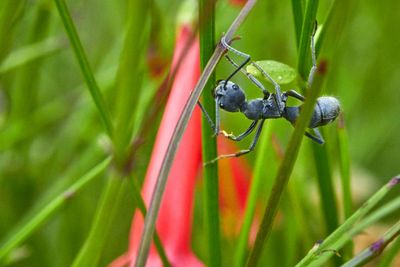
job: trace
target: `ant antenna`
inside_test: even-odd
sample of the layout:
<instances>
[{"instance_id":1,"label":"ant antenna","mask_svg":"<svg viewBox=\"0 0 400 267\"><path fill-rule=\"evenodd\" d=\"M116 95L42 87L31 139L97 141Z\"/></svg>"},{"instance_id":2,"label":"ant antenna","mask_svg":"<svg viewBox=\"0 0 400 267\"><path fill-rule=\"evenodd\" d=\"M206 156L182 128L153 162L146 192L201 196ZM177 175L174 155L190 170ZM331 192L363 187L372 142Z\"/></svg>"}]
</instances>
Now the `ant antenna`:
<instances>
[{"instance_id":1,"label":"ant antenna","mask_svg":"<svg viewBox=\"0 0 400 267\"><path fill-rule=\"evenodd\" d=\"M237 69L232 72L225 81L224 87L225 85L226 87L227 82L243 68L249 62L251 58L250 55L244 53L238 50L237 50L228 44L224 35L221 39L221 43L225 49L226 49L237 55L245 58L245 59L237 68Z\"/></svg>"},{"instance_id":2,"label":"ant antenna","mask_svg":"<svg viewBox=\"0 0 400 267\"><path fill-rule=\"evenodd\" d=\"M265 97L266 98L268 98L270 96L270 92L266 90L264 86L262 85L260 81L251 74L242 68L240 70L243 74L247 76L247 78L253 82L257 87L261 89ZM239 67L237 63L227 55L225 55L225 57L232 65L238 69L239 69Z\"/></svg>"}]
</instances>

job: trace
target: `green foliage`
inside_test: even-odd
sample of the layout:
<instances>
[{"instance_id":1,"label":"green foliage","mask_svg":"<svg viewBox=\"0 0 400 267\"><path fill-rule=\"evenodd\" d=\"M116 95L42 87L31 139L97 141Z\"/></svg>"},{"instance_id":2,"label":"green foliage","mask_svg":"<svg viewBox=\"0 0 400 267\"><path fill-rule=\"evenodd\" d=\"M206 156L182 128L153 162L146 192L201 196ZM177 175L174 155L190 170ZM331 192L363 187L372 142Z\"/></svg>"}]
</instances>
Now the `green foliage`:
<instances>
[{"instance_id":1,"label":"green foliage","mask_svg":"<svg viewBox=\"0 0 400 267\"><path fill-rule=\"evenodd\" d=\"M256 61L255 63L261 67L265 72L269 74L271 78L279 84L288 84L292 82L296 79L296 74L297 76L295 69L283 63L272 60L265 60L261 61ZM256 77L260 77L259 78L263 77L265 80L270 82L270 80L263 76L261 72L255 67L252 65L248 65L246 69L249 73Z\"/></svg>"},{"instance_id":2,"label":"green foliage","mask_svg":"<svg viewBox=\"0 0 400 267\"><path fill-rule=\"evenodd\" d=\"M138 192L147 167L164 102L159 101L157 92L166 76L171 58L179 8L182 1L173 0L135 1L82 1L44 0L24 1L2 0L0 7L0 265L17 266L105 266L127 250L131 218L136 207L146 214L146 208ZM204 190L203 199L198 199L192 234L195 254L210 266L243 266L254 245L254 238L269 198L264 234L256 246L258 266L295 266L302 259L300 266L325 266L334 255L329 249L339 250L345 261L355 262L365 254L353 251L352 240L360 233L382 237L383 233L374 234L369 226L379 224L388 229L395 225L387 239L396 236L400 200L397 196L398 189L378 191L388 178L399 172L398 166L400 145L398 116L399 112L400 86L397 64L400 60L399 41L393 33L393 25L400 24L396 0L390 0L379 4L375 1L320 1L312 0L275 1L259 0L234 36L240 36L242 40L232 42L232 46L248 54L286 90L294 88L308 96L306 83L310 67L310 37L316 20L320 26L315 38L318 61L327 61L327 71L319 86L323 94L336 96L340 100L343 118L323 129L326 145L317 147L301 134L305 124L294 128L283 120L267 121L255 151L244 157L252 169L246 208L234 214L236 231L227 231L226 215L218 203L216 166L212 167L214 175L208 176L206 169L199 178L199 191ZM213 25L202 24L203 68L216 46L220 57L223 51L216 44L240 10L227 1L217 1L215 8L215 39L212 38ZM221 113L222 129L234 133L242 132L248 122L242 114ZM245 76L239 73L233 78L246 92L248 100L263 96ZM399 252L400 244L397 238L393 246L385 249L379 266L389 266ZM215 141L205 123L204 146L208 158L214 158ZM215 80L224 79L234 70L223 58L217 65ZM204 79L200 87L208 81L203 97L207 109L213 109L213 98L210 92L215 84L212 80ZM167 267L168 258L162 244L155 234L156 245ZM151 74L153 62L164 66L158 77ZM206 235L203 223L207 212L209 227L215 227ZM251 136L237 144L239 148L249 147ZM201 16L206 23L211 21L206 7ZM262 82L271 93L275 89L264 77ZM249 65L246 70L260 78L258 70ZM232 194L233 190L219 186L220 194ZM307 255L315 242L321 239L325 241ZM216 65L218 57L213 57L212 64ZM332 260L328 264L338 265L338 261ZM155 105L154 117L149 115ZM141 146L133 146L135 139Z\"/></svg>"}]
</instances>

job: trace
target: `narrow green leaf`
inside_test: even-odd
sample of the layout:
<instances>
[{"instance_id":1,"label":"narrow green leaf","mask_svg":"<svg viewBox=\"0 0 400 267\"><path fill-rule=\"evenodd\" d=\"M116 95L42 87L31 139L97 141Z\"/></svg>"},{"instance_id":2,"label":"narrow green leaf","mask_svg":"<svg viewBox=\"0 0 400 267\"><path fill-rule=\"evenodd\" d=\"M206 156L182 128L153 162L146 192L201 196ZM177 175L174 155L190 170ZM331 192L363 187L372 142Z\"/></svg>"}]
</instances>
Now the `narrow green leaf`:
<instances>
[{"instance_id":1,"label":"narrow green leaf","mask_svg":"<svg viewBox=\"0 0 400 267\"><path fill-rule=\"evenodd\" d=\"M400 177L396 177L392 179L377 192L371 197L350 217L331 234L320 244L311 249L307 255L295 266L297 267L310 266L314 261L318 261L318 264L321 264L331 256L331 254L321 253L327 249L337 249L338 247L334 245L343 237L347 238L351 236L348 233L360 219L364 217L372 208L376 206L383 197L387 195L388 192L400 182Z\"/></svg>"},{"instance_id":2,"label":"narrow green leaf","mask_svg":"<svg viewBox=\"0 0 400 267\"><path fill-rule=\"evenodd\" d=\"M113 137L113 141L115 153L115 157L118 168L124 169L125 161L130 149L129 143L131 143L135 119L134 113L140 103L139 98L143 76L144 68L145 49L148 42L149 33L148 29L150 18L149 11L153 1L137 0L130 0L127 4L129 18L128 21L128 30L125 37L123 49L119 63L116 83L115 112L115 133Z\"/></svg>"},{"instance_id":3,"label":"narrow green leaf","mask_svg":"<svg viewBox=\"0 0 400 267\"><path fill-rule=\"evenodd\" d=\"M376 241L371 245L367 248L362 251L352 259L341 266L344 267L354 267L363 266L382 253L382 252L386 247L389 243L391 243L394 239L400 235L400 221L399 221L384 234L383 237Z\"/></svg>"},{"instance_id":4,"label":"narrow green leaf","mask_svg":"<svg viewBox=\"0 0 400 267\"><path fill-rule=\"evenodd\" d=\"M307 81L309 73L309 69L311 49L310 50L311 45L311 41L310 36L312 36L316 20L316 15L318 7L319 0L308 0L307 3L305 13L303 20L301 35L299 44L298 55L298 72L303 80Z\"/></svg>"},{"instance_id":5,"label":"narrow green leaf","mask_svg":"<svg viewBox=\"0 0 400 267\"><path fill-rule=\"evenodd\" d=\"M314 155L314 159L317 172L317 178L322 208L323 213L326 227L326 233L330 233L336 229L338 225L338 219L336 199L333 183L332 174L330 163L328 157L328 153L326 147L312 142L312 150Z\"/></svg>"},{"instance_id":6,"label":"narrow green leaf","mask_svg":"<svg viewBox=\"0 0 400 267\"><path fill-rule=\"evenodd\" d=\"M145 217L147 213L147 209L146 208L145 203L140 192L140 185L138 184L138 180L137 178L133 178L133 196L135 200L137 206L141 213L143 217ZM158 231L155 231L153 239L154 239L154 244L156 248L164 267L170 267L171 265L166 254L165 249L164 249L160 238L157 232Z\"/></svg>"},{"instance_id":7,"label":"narrow green leaf","mask_svg":"<svg viewBox=\"0 0 400 267\"><path fill-rule=\"evenodd\" d=\"M247 256L250 232L256 208L257 201L259 197L259 193L260 187L266 175L265 170L266 155L268 150L268 144L270 144L271 132L272 127L269 124L267 128L265 125L263 131L260 137L260 142L257 147L257 151L256 160L250 187L246 204L245 212L243 222L240 233L235 252L235 267L241 267L245 265ZM273 171L270 168L269 172Z\"/></svg>"},{"instance_id":8,"label":"narrow green leaf","mask_svg":"<svg viewBox=\"0 0 400 267\"><path fill-rule=\"evenodd\" d=\"M204 214L207 238L208 260L208 266L216 267L221 266L222 262L221 257L221 251L219 209L219 205L218 164L210 164L204 168L204 193L203 197L204 205ZM198 0L199 12L200 54L200 61L201 69L204 69L207 63L214 52L215 44L215 0ZM204 115L202 118L202 141L203 161L206 162L210 161L217 157L217 149L216 138L211 138L213 135L213 131ZM202 96L203 105L213 119L215 116L215 108L214 99L211 94L207 93ZM205 86L205 92L211 92L215 85L215 74L213 72Z\"/></svg>"},{"instance_id":9,"label":"narrow green leaf","mask_svg":"<svg viewBox=\"0 0 400 267\"><path fill-rule=\"evenodd\" d=\"M261 67L264 71L270 75L272 79L276 81L279 84L288 84L295 80L297 75L296 70L289 66L283 63L277 61L271 60L265 60L263 61L256 61L255 63ZM248 65L246 69L247 71L248 72L254 76L258 77L262 77L266 80L270 82L270 80L265 77L257 68L252 65Z\"/></svg>"},{"instance_id":10,"label":"narrow green leaf","mask_svg":"<svg viewBox=\"0 0 400 267\"><path fill-rule=\"evenodd\" d=\"M302 108L301 113L296 123L295 129L286 149L284 158L279 168L272 191L270 196L260 225L257 234L255 243L246 266L256 266L260 257L265 243L271 234L273 222L277 212L281 197L288 182L298 155L298 154L303 137L312 115L317 98L321 92L322 82L326 72L326 65L325 61L318 69L315 76L314 81L307 93L305 102Z\"/></svg>"},{"instance_id":11,"label":"narrow green leaf","mask_svg":"<svg viewBox=\"0 0 400 267\"><path fill-rule=\"evenodd\" d=\"M59 14L62 20L70 41L73 48L76 56L83 75L91 95L98 109L106 130L109 136L112 136L113 128L110 114L97 83L93 73L91 69L84 50L72 19L64 0L53 0L56 4Z\"/></svg>"},{"instance_id":12,"label":"narrow green leaf","mask_svg":"<svg viewBox=\"0 0 400 267\"><path fill-rule=\"evenodd\" d=\"M116 211L121 204L120 202L123 198L125 191L128 187L127 185L128 179L119 175L116 171L113 171L109 178L105 189L102 194L92 227L91 227L89 235L74 261L72 266L76 267L97 266L100 260L104 246L107 240L107 237L112 227L111 223L114 217Z\"/></svg>"},{"instance_id":13,"label":"narrow green leaf","mask_svg":"<svg viewBox=\"0 0 400 267\"><path fill-rule=\"evenodd\" d=\"M61 38L58 36L56 37L50 37L42 41L28 45L11 52L4 60L0 65L0 75L5 73L21 66L32 61L49 55L59 50L63 47L63 43Z\"/></svg>"},{"instance_id":14,"label":"narrow green leaf","mask_svg":"<svg viewBox=\"0 0 400 267\"><path fill-rule=\"evenodd\" d=\"M292 5L292 11L294 20L295 30L296 39L296 43L297 49L299 46L300 39L301 35L301 32L303 20L303 13L304 5L303 0L293 0L291 1Z\"/></svg>"},{"instance_id":15,"label":"narrow green leaf","mask_svg":"<svg viewBox=\"0 0 400 267\"><path fill-rule=\"evenodd\" d=\"M62 193L52 200L25 224L15 231L15 233L6 240L2 244L0 248L0 262L4 261L9 252L13 250L42 226L47 220L51 218L54 213L75 194L91 181L104 171L106 167L110 164L112 158L108 157L100 163L91 169L88 173L84 175Z\"/></svg>"}]
</instances>

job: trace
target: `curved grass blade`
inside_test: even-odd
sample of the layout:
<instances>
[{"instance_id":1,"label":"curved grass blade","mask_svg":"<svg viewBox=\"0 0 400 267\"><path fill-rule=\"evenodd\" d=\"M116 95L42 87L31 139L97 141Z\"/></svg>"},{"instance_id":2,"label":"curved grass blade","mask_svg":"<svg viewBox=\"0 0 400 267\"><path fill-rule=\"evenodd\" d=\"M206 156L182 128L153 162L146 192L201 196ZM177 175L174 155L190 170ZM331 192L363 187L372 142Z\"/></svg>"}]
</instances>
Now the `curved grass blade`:
<instances>
[{"instance_id":1,"label":"curved grass blade","mask_svg":"<svg viewBox=\"0 0 400 267\"><path fill-rule=\"evenodd\" d=\"M73 22L70 14L64 0L54 0L63 23L76 56L83 75L91 95L98 109L108 135L112 137L113 128L110 113L107 107L90 66Z\"/></svg>"},{"instance_id":2,"label":"curved grass blade","mask_svg":"<svg viewBox=\"0 0 400 267\"><path fill-rule=\"evenodd\" d=\"M342 267L354 267L363 266L370 261L380 255L385 248L390 243L397 237L400 235L400 221L399 221L384 234L382 238L381 238L365 249L357 255L354 258L342 265Z\"/></svg>"},{"instance_id":3,"label":"curved grass blade","mask_svg":"<svg viewBox=\"0 0 400 267\"><path fill-rule=\"evenodd\" d=\"M64 45L62 39L57 36L55 37L50 37L42 41L27 45L23 47L11 52L4 60L0 65L0 74L3 74L9 71L11 71L25 64L35 60L49 55L56 52L61 49L62 49Z\"/></svg>"},{"instance_id":4,"label":"curved grass blade","mask_svg":"<svg viewBox=\"0 0 400 267\"><path fill-rule=\"evenodd\" d=\"M217 63L224 53L224 49L222 45L218 45L204 70L198 82L186 104L184 109L176 126L165 156L163 162L160 172L158 175L155 188L145 220L145 224L138 255L136 266L144 266L149 250L151 241L155 228L155 224L160 206L163 193L164 193L168 175L172 165L173 160L177 150L178 145L186 128L187 124L202 91L206 83L210 77ZM233 35L256 3L256 0L249 0L236 18L227 32L225 36L227 40L231 40Z\"/></svg>"},{"instance_id":5,"label":"curved grass blade","mask_svg":"<svg viewBox=\"0 0 400 267\"><path fill-rule=\"evenodd\" d=\"M256 160L253 175L249 192L246 204L245 212L241 228L240 233L235 252L235 266L240 267L244 266L247 256L248 245L248 241L253 220L256 208L257 200L259 196L259 190L262 182L265 177L265 164L268 144L270 144L271 132L272 127L269 124L268 127L264 127L257 150Z\"/></svg>"},{"instance_id":6,"label":"curved grass blade","mask_svg":"<svg viewBox=\"0 0 400 267\"><path fill-rule=\"evenodd\" d=\"M323 251L327 249L335 249L339 248L336 245L342 237L348 238L350 235L348 233L360 219L364 217L383 197L396 185L400 183L400 175L392 179L384 186L364 203L359 209L331 234L319 245L311 249L307 255L295 266L297 267L310 266L314 261L318 261L318 264L321 264L331 256L330 254L322 254Z\"/></svg>"},{"instance_id":7,"label":"curved grass blade","mask_svg":"<svg viewBox=\"0 0 400 267\"><path fill-rule=\"evenodd\" d=\"M312 115L317 98L320 94L322 85L322 82L326 72L326 62L322 62L317 70L313 83L307 93L305 102L302 108L301 113L296 123L295 129L290 140L283 159L278 171L272 191L270 196L257 234L255 243L248 260L247 266L256 266L260 257L265 243L268 239L272 230L272 225L278 209L279 202L288 182L294 166L306 128Z\"/></svg>"},{"instance_id":8,"label":"curved grass blade","mask_svg":"<svg viewBox=\"0 0 400 267\"><path fill-rule=\"evenodd\" d=\"M107 168L111 161L111 157L108 157L89 171L88 173L84 175L62 193L52 200L25 224L3 243L0 248L0 262L4 261L9 252L13 250L37 230L41 226L65 203L75 194Z\"/></svg>"}]
</instances>

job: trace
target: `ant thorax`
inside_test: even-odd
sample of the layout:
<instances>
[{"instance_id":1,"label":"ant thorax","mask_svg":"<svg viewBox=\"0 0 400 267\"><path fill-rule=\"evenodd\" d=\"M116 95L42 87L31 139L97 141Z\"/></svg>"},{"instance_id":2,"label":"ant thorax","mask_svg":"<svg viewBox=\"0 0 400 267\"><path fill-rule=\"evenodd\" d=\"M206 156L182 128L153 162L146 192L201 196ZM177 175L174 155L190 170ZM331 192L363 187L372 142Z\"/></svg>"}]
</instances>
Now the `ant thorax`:
<instances>
[{"instance_id":1,"label":"ant thorax","mask_svg":"<svg viewBox=\"0 0 400 267\"><path fill-rule=\"evenodd\" d=\"M245 101L241 107L241 111L247 118L251 120L255 120L273 118L277 118L281 117L280 112L275 99L274 94L271 94L267 99L261 98L254 99L247 102Z\"/></svg>"}]
</instances>

